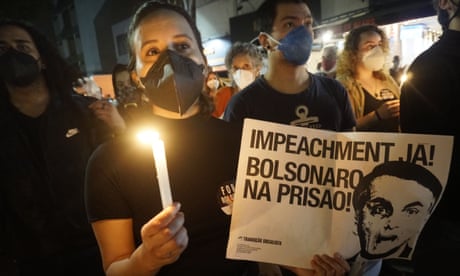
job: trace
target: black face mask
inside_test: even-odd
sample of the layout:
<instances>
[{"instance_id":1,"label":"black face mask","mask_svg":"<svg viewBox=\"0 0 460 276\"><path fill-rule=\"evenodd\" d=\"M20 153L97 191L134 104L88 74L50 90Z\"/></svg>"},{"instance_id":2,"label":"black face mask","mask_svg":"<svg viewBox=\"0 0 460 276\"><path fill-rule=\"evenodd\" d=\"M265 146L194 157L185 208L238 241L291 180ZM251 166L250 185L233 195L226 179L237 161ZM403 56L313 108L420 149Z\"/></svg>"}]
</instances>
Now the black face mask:
<instances>
[{"instance_id":1,"label":"black face mask","mask_svg":"<svg viewBox=\"0 0 460 276\"><path fill-rule=\"evenodd\" d=\"M203 70L203 65L198 65L192 60L182 56L171 50L168 50L162 53L154 65L150 68L145 77L140 78L145 87L145 91L147 96L153 104L170 111L183 115L196 101L200 96L203 90L204 79Z\"/></svg>"},{"instance_id":2,"label":"black face mask","mask_svg":"<svg viewBox=\"0 0 460 276\"><path fill-rule=\"evenodd\" d=\"M40 73L40 69L37 61L31 56L25 53L15 50L11 48L6 52L0 56L0 78L4 81L10 84L21 87L26 86L30 84L35 80L36 80Z\"/></svg>"}]
</instances>

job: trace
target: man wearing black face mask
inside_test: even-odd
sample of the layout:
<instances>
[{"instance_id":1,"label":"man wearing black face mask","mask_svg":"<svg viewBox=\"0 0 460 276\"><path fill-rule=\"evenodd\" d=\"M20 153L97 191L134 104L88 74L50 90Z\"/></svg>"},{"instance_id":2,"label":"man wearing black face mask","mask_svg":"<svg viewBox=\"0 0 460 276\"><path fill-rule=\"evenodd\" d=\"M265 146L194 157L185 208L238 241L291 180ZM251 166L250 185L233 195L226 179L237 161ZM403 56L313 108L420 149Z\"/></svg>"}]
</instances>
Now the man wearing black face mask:
<instances>
[{"instance_id":1,"label":"man wearing black face mask","mask_svg":"<svg viewBox=\"0 0 460 276\"><path fill-rule=\"evenodd\" d=\"M224 119L228 121L241 121L245 118L251 118L304 127L341 131L354 129L355 121L346 91L342 85L333 79L320 76L308 72L305 65L310 55L313 39L313 16L305 0L278 0L274 1L265 1L260 7L257 13L261 29L259 36L259 42L268 51L268 69L265 75L255 81L230 100L225 112Z\"/></svg>"},{"instance_id":2,"label":"man wearing black face mask","mask_svg":"<svg viewBox=\"0 0 460 276\"><path fill-rule=\"evenodd\" d=\"M460 53L459 49L460 41L460 0L433 0L434 6L438 13L438 19L444 30L440 39L427 50L416 58L408 70L408 78L403 84L401 90L400 113L400 124L403 132L446 135L454 135L454 145L449 176L445 192L436 209L423 230L415 248L414 257L416 275L460 275L460 268L457 263L460 256L460 215L455 211L458 206L458 197L460 193L460 125L457 120L460 101Z\"/></svg>"},{"instance_id":3,"label":"man wearing black face mask","mask_svg":"<svg viewBox=\"0 0 460 276\"><path fill-rule=\"evenodd\" d=\"M105 111L100 108L104 103L73 93L72 83L78 76L65 62L46 38L25 22L0 19L0 127L2 131L0 143L3 147L0 154L0 260L4 254L18 266L6 271L6 265L0 266L0 275L15 275L15 269L19 275L104 275L96 241L86 217L83 201L84 173L87 159L98 144L111 137L111 129L95 117L87 106L91 103L98 117L112 114L109 106Z\"/></svg>"}]
</instances>

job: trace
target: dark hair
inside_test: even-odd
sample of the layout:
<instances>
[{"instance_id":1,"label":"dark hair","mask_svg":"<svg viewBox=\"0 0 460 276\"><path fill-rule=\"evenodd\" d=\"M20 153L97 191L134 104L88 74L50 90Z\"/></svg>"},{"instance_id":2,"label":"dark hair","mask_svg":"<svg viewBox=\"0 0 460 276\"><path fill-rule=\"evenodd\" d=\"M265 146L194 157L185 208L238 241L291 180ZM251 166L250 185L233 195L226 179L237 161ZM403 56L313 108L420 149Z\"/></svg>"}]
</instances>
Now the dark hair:
<instances>
[{"instance_id":1,"label":"dark hair","mask_svg":"<svg viewBox=\"0 0 460 276\"><path fill-rule=\"evenodd\" d=\"M435 202L437 202L442 190L442 186L437 177L424 167L413 163L402 161L388 161L390 162L385 162L378 165L368 174L362 178L358 185L353 192L353 207L358 214L364 207L371 197L372 182L377 178L384 175L392 176L403 179L416 181L419 184L432 192Z\"/></svg>"},{"instance_id":2,"label":"dark hair","mask_svg":"<svg viewBox=\"0 0 460 276\"><path fill-rule=\"evenodd\" d=\"M274 21L276 17L277 6L280 4L290 4L288 3L302 4L302 3L308 6L307 0L265 0L265 2L260 6L256 12L256 24L258 31L266 32L271 34Z\"/></svg>"},{"instance_id":3,"label":"dark hair","mask_svg":"<svg viewBox=\"0 0 460 276\"><path fill-rule=\"evenodd\" d=\"M432 0L432 4L434 9L436 10L434 11L438 11L439 9L439 0Z\"/></svg>"},{"instance_id":4,"label":"dark hair","mask_svg":"<svg viewBox=\"0 0 460 276\"><path fill-rule=\"evenodd\" d=\"M173 11L179 14L187 21L193 32L201 54L207 66L207 60L204 54L201 36L195 22L189 14L183 9L181 7L170 4L164 1L155 0L151 1L148 1L142 4L136 11L132 19L127 33L129 49L129 62L127 67L131 71L135 69L136 57L133 43L134 41L134 33L143 19L153 13L163 10L168 10ZM199 99L200 103L200 113L203 115L210 116L214 109L213 103L204 90L203 91Z\"/></svg>"},{"instance_id":5,"label":"dark hair","mask_svg":"<svg viewBox=\"0 0 460 276\"><path fill-rule=\"evenodd\" d=\"M0 28L7 26L16 26L26 31L31 37L39 53L41 62L47 67L43 70L43 74L50 93L50 97L55 99L57 97L64 100L70 100L73 94L72 83L80 77L81 73L77 69L70 66L60 55L58 51L52 43L41 33L28 22L21 20L2 18L4 19L0 19ZM0 82L0 88L1 94L7 93L7 89L4 83Z\"/></svg>"},{"instance_id":6,"label":"dark hair","mask_svg":"<svg viewBox=\"0 0 460 276\"><path fill-rule=\"evenodd\" d=\"M387 36L385 32L376 25L363 25L356 28L352 29L346 37L345 40L344 48L338 58L337 65L337 75L339 75L355 77L357 65L359 61L358 53L359 51L359 45L361 38L361 34L369 32L374 32L378 34L381 38L382 44L381 46L384 53L387 54L389 53L389 41ZM382 70L373 72L374 76L379 79L384 80L387 78L382 69Z\"/></svg>"},{"instance_id":7,"label":"dark hair","mask_svg":"<svg viewBox=\"0 0 460 276\"><path fill-rule=\"evenodd\" d=\"M232 63L234 58L239 55L249 55L254 66L258 67L262 67L263 65L263 58L262 54L258 49L256 45L250 43L244 42L235 42L231 47L227 53L225 57L225 64L228 71L230 71L232 67Z\"/></svg>"},{"instance_id":8,"label":"dark hair","mask_svg":"<svg viewBox=\"0 0 460 276\"><path fill-rule=\"evenodd\" d=\"M133 44L133 36L135 31L138 27L141 21L149 15L162 9L174 11L183 17L187 21L193 32L198 45L199 49L202 54L205 61L206 61L206 57L203 53L203 47L202 42L201 35L197 27L195 22L189 14L183 9L181 7L170 4L164 1L157 0L149 1L142 4L136 11L130 23L127 35L129 48L129 54L130 54L128 66L129 70L133 70L135 65L135 56Z\"/></svg>"},{"instance_id":9,"label":"dark hair","mask_svg":"<svg viewBox=\"0 0 460 276\"><path fill-rule=\"evenodd\" d=\"M125 71L129 73L129 71L127 67L127 65L123 64L117 64L113 67L112 74L112 86L114 90L115 94L117 92L116 85L116 74L123 72L125 72Z\"/></svg>"}]
</instances>

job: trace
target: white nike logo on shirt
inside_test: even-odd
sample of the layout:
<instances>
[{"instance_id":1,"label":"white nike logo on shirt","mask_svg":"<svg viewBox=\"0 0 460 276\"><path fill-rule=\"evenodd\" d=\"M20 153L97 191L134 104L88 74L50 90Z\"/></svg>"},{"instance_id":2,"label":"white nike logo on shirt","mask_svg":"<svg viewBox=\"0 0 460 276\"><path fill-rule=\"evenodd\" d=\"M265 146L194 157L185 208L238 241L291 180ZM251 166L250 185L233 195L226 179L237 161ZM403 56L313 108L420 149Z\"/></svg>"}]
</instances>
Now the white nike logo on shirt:
<instances>
[{"instance_id":1,"label":"white nike logo on shirt","mask_svg":"<svg viewBox=\"0 0 460 276\"><path fill-rule=\"evenodd\" d=\"M79 129L77 128L71 128L73 129L69 129L66 134L66 136L65 134L66 138L69 138L79 133Z\"/></svg>"}]
</instances>

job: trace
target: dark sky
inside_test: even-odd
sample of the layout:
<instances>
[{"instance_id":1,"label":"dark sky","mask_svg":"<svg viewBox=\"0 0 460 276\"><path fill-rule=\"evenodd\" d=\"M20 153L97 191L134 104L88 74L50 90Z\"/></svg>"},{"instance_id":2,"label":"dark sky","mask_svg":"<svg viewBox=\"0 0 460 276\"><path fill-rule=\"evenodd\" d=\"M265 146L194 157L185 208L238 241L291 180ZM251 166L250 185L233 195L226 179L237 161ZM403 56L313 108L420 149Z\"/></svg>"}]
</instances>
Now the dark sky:
<instances>
[{"instance_id":1,"label":"dark sky","mask_svg":"<svg viewBox=\"0 0 460 276\"><path fill-rule=\"evenodd\" d=\"M42 32L46 34L50 39L54 39L54 34L52 24L53 15L53 11L52 7L51 0L0 0L0 18L6 17L9 18L25 20L30 22Z\"/></svg>"},{"instance_id":2,"label":"dark sky","mask_svg":"<svg viewBox=\"0 0 460 276\"><path fill-rule=\"evenodd\" d=\"M51 14L51 5L49 0L39 0L41 1L33 0L2 0L0 3L0 17L9 17L27 19L32 21L38 19L44 15L42 13Z\"/></svg>"}]
</instances>

